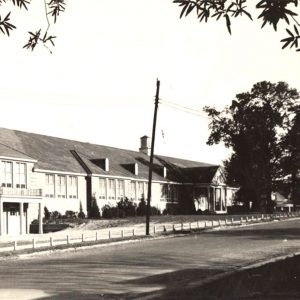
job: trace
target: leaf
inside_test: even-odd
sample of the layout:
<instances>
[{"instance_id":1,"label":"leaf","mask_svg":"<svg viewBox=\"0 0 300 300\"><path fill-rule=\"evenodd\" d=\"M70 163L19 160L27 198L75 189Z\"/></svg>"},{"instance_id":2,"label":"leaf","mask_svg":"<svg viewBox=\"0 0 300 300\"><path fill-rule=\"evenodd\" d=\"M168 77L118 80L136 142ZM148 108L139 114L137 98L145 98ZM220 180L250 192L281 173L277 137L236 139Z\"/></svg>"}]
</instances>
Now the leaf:
<instances>
[{"instance_id":1,"label":"leaf","mask_svg":"<svg viewBox=\"0 0 300 300\"><path fill-rule=\"evenodd\" d=\"M229 32L231 35L231 25L230 18L227 13L225 16L226 21L226 25Z\"/></svg>"}]
</instances>

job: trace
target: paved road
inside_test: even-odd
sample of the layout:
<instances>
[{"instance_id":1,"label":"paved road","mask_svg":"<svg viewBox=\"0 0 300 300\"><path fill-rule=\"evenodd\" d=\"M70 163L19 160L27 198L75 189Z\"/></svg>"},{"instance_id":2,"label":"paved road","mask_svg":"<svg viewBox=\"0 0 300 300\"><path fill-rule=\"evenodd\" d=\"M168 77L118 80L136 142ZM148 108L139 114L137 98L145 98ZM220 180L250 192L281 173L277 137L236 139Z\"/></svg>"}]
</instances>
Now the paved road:
<instances>
[{"instance_id":1,"label":"paved road","mask_svg":"<svg viewBox=\"0 0 300 300\"><path fill-rule=\"evenodd\" d=\"M286 221L259 225L224 231L214 231L195 235L111 246L78 251L52 254L48 256L38 256L34 258L18 259L0 262L0 299L145 299L198 299L186 294L183 298L182 289L195 288L205 279L216 274L269 258L300 251L300 220Z\"/></svg>"}]
</instances>

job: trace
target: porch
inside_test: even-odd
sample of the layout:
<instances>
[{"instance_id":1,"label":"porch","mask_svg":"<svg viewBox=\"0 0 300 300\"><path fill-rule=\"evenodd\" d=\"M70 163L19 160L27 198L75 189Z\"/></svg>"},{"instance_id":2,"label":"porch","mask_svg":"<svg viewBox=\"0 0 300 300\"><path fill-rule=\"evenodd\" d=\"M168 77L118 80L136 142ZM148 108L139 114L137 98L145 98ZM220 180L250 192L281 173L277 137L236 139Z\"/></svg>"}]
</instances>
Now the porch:
<instances>
[{"instance_id":1,"label":"porch","mask_svg":"<svg viewBox=\"0 0 300 300\"><path fill-rule=\"evenodd\" d=\"M29 227L32 220L30 219L37 216L39 225L39 233L43 233L42 223L43 209L42 203L43 203L42 193L42 189L24 189L10 188L0 187L0 236L7 235L11 236L18 235L29 234Z\"/></svg>"}]
</instances>

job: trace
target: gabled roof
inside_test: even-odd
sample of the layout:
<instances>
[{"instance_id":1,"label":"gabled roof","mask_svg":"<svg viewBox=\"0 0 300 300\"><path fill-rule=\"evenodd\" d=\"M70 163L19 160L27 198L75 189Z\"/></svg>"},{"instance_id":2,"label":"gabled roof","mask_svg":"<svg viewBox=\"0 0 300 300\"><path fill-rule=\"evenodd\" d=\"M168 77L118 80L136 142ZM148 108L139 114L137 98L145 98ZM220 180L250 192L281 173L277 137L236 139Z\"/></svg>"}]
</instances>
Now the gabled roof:
<instances>
[{"instance_id":1,"label":"gabled roof","mask_svg":"<svg viewBox=\"0 0 300 300\"><path fill-rule=\"evenodd\" d=\"M37 160L34 168L46 170L61 172L79 173L86 174L86 170L74 155L74 150L92 174L134 178L139 179L148 179L149 156L140 152L99 145L82 142L54 137L31 133L8 129L0 128L0 156L5 155L18 158L26 157ZM184 182L201 182L206 183L211 182L219 166L199 162L156 155L153 160L154 165L153 180ZM109 158L109 171L105 171L97 162L105 158ZM134 175L130 166L136 163L138 164L138 175ZM167 167L167 178L163 177L162 167Z\"/></svg>"}]
</instances>

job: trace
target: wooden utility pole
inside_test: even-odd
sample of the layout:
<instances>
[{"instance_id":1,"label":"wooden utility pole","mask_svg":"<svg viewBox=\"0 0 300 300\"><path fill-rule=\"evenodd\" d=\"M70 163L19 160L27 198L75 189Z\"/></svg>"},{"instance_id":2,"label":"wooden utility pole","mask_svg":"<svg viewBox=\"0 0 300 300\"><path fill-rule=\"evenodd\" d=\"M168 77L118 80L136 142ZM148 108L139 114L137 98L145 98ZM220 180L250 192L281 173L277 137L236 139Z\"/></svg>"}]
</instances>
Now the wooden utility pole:
<instances>
[{"instance_id":1,"label":"wooden utility pole","mask_svg":"<svg viewBox=\"0 0 300 300\"><path fill-rule=\"evenodd\" d=\"M150 221L151 205L151 201L152 181L153 159L154 153L155 138L156 128L157 113L158 107L159 97L160 83L160 82L157 78L156 87L155 105L154 110L153 125L152 132L151 145L150 160L149 167L148 188L147 204L146 215L146 235L150 235Z\"/></svg>"}]
</instances>

